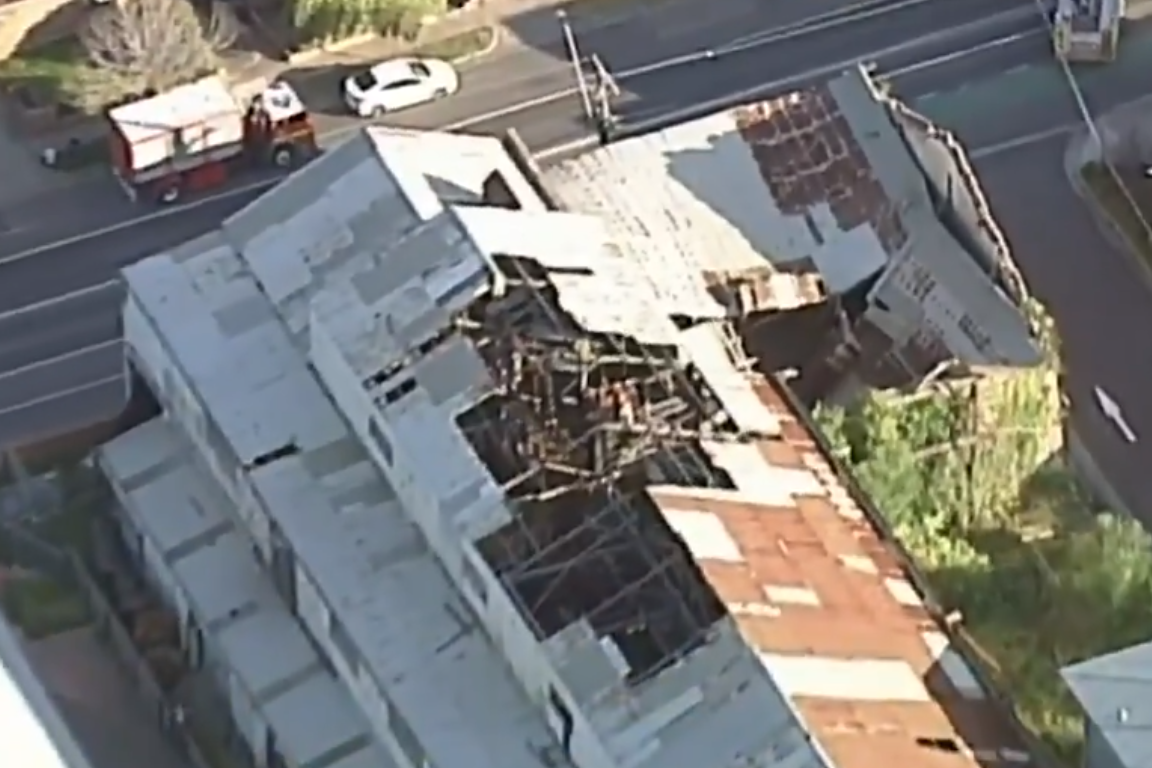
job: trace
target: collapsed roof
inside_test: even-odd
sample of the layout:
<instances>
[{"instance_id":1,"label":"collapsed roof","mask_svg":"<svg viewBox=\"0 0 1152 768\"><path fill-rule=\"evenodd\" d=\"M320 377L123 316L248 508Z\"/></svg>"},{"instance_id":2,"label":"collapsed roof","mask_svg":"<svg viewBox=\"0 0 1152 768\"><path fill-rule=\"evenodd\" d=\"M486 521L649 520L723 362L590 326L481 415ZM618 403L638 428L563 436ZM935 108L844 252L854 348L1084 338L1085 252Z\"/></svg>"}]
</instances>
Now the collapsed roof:
<instances>
[{"instance_id":1,"label":"collapsed roof","mask_svg":"<svg viewBox=\"0 0 1152 768\"><path fill-rule=\"evenodd\" d=\"M934 759L942 765L1030 760L919 596L884 535L827 463L801 415L776 382L754 372L731 323L736 311L703 264L722 252L746 267L758 258L780 275L770 249L683 239L694 226L724 231L723 222L676 219L680 235L641 235L650 218L613 213L611 205L549 193L558 176L538 174L526 158L491 139L370 129L333 151L234 217L207 241L127 271L129 286L187 370L242 475L249 475L329 605L336 607L370 674L407 709L418 737L436 740L448 720L487 754L511 762L511 743L419 706L419 654L379 620L403 591L384 575L390 558L415 547L401 517L413 519L527 686L526 645L513 648L492 619L483 573L464 589L473 550L534 634L556 678L614 759L636 765L769 766L791 756L796 765L873 765ZM888 205L872 208L842 201L825 226L873 227L874 253L909 247L919 229ZM382 473L369 477L359 451L355 487L346 487L351 437L317 389L316 375ZM767 292L795 302L817 283L788 277ZM451 768L464 752L441 743L438 766ZM273 397L272 360L293 370ZM492 649L473 636L469 658L477 665ZM860 232L839 256L868 243ZM341 482L330 454L340 444ZM599 157L629 152L627 142ZM456 710L480 703L471 695Z\"/></svg>"}]
</instances>

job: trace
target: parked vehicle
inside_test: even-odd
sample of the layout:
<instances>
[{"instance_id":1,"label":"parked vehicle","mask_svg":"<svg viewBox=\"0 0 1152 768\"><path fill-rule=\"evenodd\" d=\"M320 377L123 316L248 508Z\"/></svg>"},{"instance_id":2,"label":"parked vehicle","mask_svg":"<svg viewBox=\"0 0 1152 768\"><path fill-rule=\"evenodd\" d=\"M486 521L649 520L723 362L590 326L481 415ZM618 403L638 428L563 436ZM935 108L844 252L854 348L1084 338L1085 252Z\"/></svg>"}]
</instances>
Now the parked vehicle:
<instances>
[{"instance_id":1,"label":"parked vehicle","mask_svg":"<svg viewBox=\"0 0 1152 768\"><path fill-rule=\"evenodd\" d=\"M427 58L401 58L380 63L347 78L342 85L344 102L352 112L362 117L380 117L384 114L449 96L459 90L460 76L449 62Z\"/></svg>"},{"instance_id":2,"label":"parked vehicle","mask_svg":"<svg viewBox=\"0 0 1152 768\"><path fill-rule=\"evenodd\" d=\"M221 185L237 173L255 167L288 167L317 154L316 134L308 113L294 89L288 83L276 82L245 103L235 98L221 78L211 77L111 109L107 116L111 126L110 155L114 171L131 197L174 203L186 193Z\"/></svg>"}]
</instances>

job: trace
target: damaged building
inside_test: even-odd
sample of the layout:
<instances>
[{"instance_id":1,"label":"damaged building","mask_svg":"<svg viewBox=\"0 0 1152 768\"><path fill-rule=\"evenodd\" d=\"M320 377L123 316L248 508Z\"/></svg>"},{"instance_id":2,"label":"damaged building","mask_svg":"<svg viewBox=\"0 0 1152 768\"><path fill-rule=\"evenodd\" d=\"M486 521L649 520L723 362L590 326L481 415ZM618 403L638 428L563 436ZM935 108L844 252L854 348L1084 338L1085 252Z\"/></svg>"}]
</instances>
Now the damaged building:
<instances>
[{"instance_id":1,"label":"damaged building","mask_svg":"<svg viewBox=\"0 0 1152 768\"><path fill-rule=\"evenodd\" d=\"M601 215L621 248L653 270L694 269L706 273L707 291L697 293L672 285L662 299L670 313L687 312L699 317L752 315L740 328L754 355L776 369L795 369L794 389L809 403L861 388L913 387L948 370L1035 365L1042 356L1021 306L1027 293L964 150L955 138L891 97L862 69L853 69L829 82L621 141L544 170L548 186L565 207Z\"/></svg>"},{"instance_id":2,"label":"damaged building","mask_svg":"<svg viewBox=\"0 0 1152 768\"><path fill-rule=\"evenodd\" d=\"M960 768L1034 764L1017 731L950 638L949 631L866 503L832 466L791 394L747 352L736 321L757 297L778 296L788 310L838 297L838 271L759 270L744 288L751 257L687 223L676 246L628 210L576 195L579 164L541 172L513 140L371 128L350 139L222 223L219 230L124 270L127 362L155 394L165 413L104 446L100 459L122 505L123 538L180 614L202 665L211 666L256 765L301 768L476 768L872 768L889 764ZM625 142L585 160L617 168L638 145ZM1027 332L1020 320L1021 340L997 337L997 354L1025 354ZM852 279L884 284L869 266ZM308 696L325 716L305 717Z\"/></svg>"}]
</instances>

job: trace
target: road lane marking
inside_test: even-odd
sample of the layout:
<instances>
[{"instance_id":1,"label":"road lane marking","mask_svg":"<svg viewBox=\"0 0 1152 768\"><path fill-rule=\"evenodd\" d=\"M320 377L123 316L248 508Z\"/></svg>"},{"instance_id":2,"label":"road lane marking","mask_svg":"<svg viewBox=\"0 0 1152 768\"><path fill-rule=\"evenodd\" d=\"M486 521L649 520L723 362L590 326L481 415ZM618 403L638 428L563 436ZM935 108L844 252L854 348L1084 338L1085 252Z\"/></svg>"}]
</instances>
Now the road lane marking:
<instances>
[{"instance_id":1,"label":"road lane marking","mask_svg":"<svg viewBox=\"0 0 1152 768\"><path fill-rule=\"evenodd\" d=\"M0 417L10 415L24 410L56 401L61 399L106 386L110 384L123 382L123 374L118 374L87 382L83 384L55 391L51 393L0 408Z\"/></svg>"},{"instance_id":2,"label":"road lane marking","mask_svg":"<svg viewBox=\"0 0 1152 768\"><path fill-rule=\"evenodd\" d=\"M970 151L970 155L974 160L1069 134L1079 124L1061 126ZM108 384L114 381L122 381L122 376L116 375L60 391L0 409L0 416L40 405L47 402ZM0 320L13 315L21 314L119 285L119 281L113 280L0 314ZM59 356L32 363L21 368L0 374L0 380L17 375L27 369L46 367L69 357L77 357L121 342L120 338L107 342L72 351ZM573 145L595 143L586 138L579 141L542 150L537 156L546 158L574 149ZM993 47L1007 38L990 41L971 47L970 52L978 52ZM939 63L946 63L956 59L957 55L951 54L930 60ZM807 74L786 79L781 83L813 76ZM841 64L831 68L842 69L845 65ZM908 72L907 68L895 72ZM760 89L771 88L771 84ZM164 211L165 214L176 211ZM216 199L227 195L219 195ZM131 221L129 225L137 222Z\"/></svg>"},{"instance_id":3,"label":"road lane marking","mask_svg":"<svg viewBox=\"0 0 1152 768\"><path fill-rule=\"evenodd\" d=\"M840 8L773 28L748 34L731 41L725 46L738 46L760 40L767 37L805 28L825 29L830 26L835 26L837 20L850 16L851 20L857 21L910 7L921 5L935 0L864 0L855 4Z\"/></svg>"},{"instance_id":4,"label":"road lane marking","mask_svg":"<svg viewBox=\"0 0 1152 768\"><path fill-rule=\"evenodd\" d=\"M983 147L969 150L969 157L974 161L986 158L1009 151L1058 138L1066 138L1081 127L1081 123L1075 122L1026 135Z\"/></svg>"},{"instance_id":5,"label":"road lane marking","mask_svg":"<svg viewBox=\"0 0 1152 768\"><path fill-rule=\"evenodd\" d=\"M119 287L120 279L113 279L95 284L25 305L0 313L0 322L45 309Z\"/></svg>"},{"instance_id":6,"label":"road lane marking","mask_svg":"<svg viewBox=\"0 0 1152 768\"><path fill-rule=\"evenodd\" d=\"M908 8L923 5L937 0L871 0L788 24L750 34L721 45L627 70L617 74L617 81L636 77L673 67L700 63L728 55L740 53L783 41L807 36L831 29L856 23L879 16L891 14ZM569 93L577 93L574 87Z\"/></svg>"},{"instance_id":7,"label":"road lane marking","mask_svg":"<svg viewBox=\"0 0 1152 768\"><path fill-rule=\"evenodd\" d=\"M1096 386L1093 392L1097 405L1103 414L1115 427L1127 442L1133 444L1138 440L1136 433L1124 417L1122 409L1114 399L1100 387Z\"/></svg>"},{"instance_id":8,"label":"road lane marking","mask_svg":"<svg viewBox=\"0 0 1152 768\"><path fill-rule=\"evenodd\" d=\"M1035 29L1017 33L978 44L967 49L948 53L908 65L904 67L888 71L883 74L888 77L896 77L947 64L960 59L1037 36L1045 33L1044 29Z\"/></svg>"},{"instance_id":9,"label":"road lane marking","mask_svg":"<svg viewBox=\"0 0 1152 768\"><path fill-rule=\"evenodd\" d=\"M0 372L0 381L13 378L34 371L111 348L123 346L122 339L117 338L71 350L55 356L38 360L21 366Z\"/></svg>"},{"instance_id":10,"label":"road lane marking","mask_svg":"<svg viewBox=\"0 0 1152 768\"><path fill-rule=\"evenodd\" d=\"M621 72L617 76L617 82L772 44L788 37L805 34L805 24L814 24L817 30L879 15L882 9L878 7L874 9L865 2L856 7L857 16L851 16L852 8L841 9L839 18L826 14L761 32L758 39L739 40L733 45L662 60ZM228 199L270 188L283 179L273 179L253 182L175 206L164 208L0 258L1 267L57 248L61 248L193 210ZM577 88L569 87L432 129L451 131L462 130L488 121L502 118L552 103L576 94ZM1031 9L1017 9L951 29L943 30L886 50L867 54L867 59L957 36L973 29L1036 13ZM831 72L859 63L860 59L852 59L745 92L753 94L797 80ZM331 139L365 127L365 123L354 123L323 133L320 138ZM900 0L885 7L890 12L933 0ZM723 103L748 96L737 93L707 103ZM578 146L584 145L588 139L583 138L573 143Z\"/></svg>"},{"instance_id":11,"label":"road lane marking","mask_svg":"<svg viewBox=\"0 0 1152 768\"><path fill-rule=\"evenodd\" d=\"M977 21L953 29L943 30L858 57L854 57L775 80L695 104L689 107L661 113L643 122L638 122L627 129L628 133L641 134L683 121L698 115L704 115L785 87L832 74L853 66L881 59L943 41L986 26L1004 19L1022 16L1020 10L1003 13L985 20ZM565 150L570 151L586 143L587 138L564 145ZM983 42L962 50L967 51L980 48ZM560 148L552 148L552 155L561 154ZM886 73L882 68L879 73L882 78ZM1030 9L1026 9L1030 14L1035 12Z\"/></svg>"}]
</instances>

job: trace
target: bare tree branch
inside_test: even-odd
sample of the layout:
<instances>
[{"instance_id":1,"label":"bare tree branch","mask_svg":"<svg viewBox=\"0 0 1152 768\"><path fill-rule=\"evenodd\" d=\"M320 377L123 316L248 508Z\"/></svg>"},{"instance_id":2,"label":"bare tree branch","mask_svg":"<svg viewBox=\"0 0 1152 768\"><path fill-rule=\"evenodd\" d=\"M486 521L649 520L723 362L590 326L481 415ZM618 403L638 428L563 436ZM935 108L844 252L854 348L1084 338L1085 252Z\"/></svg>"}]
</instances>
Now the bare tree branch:
<instances>
[{"instance_id":1,"label":"bare tree branch","mask_svg":"<svg viewBox=\"0 0 1152 768\"><path fill-rule=\"evenodd\" d=\"M64 87L68 100L85 111L93 112L126 99L164 91L215 70L219 64L219 53L234 41L237 27L232 15L216 5L206 20L202 19L188 0L120 0L94 13L88 27L80 36L89 60Z\"/></svg>"}]
</instances>

